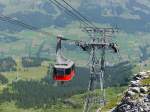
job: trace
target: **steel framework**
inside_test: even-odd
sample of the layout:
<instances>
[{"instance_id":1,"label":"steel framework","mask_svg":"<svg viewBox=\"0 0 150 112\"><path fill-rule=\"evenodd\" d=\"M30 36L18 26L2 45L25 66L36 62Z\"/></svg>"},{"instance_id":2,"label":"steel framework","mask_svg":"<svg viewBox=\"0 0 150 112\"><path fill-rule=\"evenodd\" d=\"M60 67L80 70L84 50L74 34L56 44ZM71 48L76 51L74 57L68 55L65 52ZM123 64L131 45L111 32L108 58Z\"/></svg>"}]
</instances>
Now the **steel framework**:
<instances>
[{"instance_id":1,"label":"steel framework","mask_svg":"<svg viewBox=\"0 0 150 112\"><path fill-rule=\"evenodd\" d=\"M83 112L89 112L91 108L94 103L97 103L105 105L106 102L105 97L104 81L105 67L105 56L107 52L105 51L113 51L113 53L117 53L119 52L118 49L117 44L112 42L111 39L111 38L115 32L119 31L118 30L113 28L101 28L85 27L84 30L85 31L88 33L91 38L90 37L90 41L76 40L72 40L61 37L58 38L64 41L70 41L75 42L75 45L78 46L84 51L88 52L90 56L89 61L90 76L88 88L88 93L87 97L85 101L84 108ZM98 85L100 88L100 93L98 99L97 97L93 97L92 94L97 87Z\"/></svg>"}]
</instances>

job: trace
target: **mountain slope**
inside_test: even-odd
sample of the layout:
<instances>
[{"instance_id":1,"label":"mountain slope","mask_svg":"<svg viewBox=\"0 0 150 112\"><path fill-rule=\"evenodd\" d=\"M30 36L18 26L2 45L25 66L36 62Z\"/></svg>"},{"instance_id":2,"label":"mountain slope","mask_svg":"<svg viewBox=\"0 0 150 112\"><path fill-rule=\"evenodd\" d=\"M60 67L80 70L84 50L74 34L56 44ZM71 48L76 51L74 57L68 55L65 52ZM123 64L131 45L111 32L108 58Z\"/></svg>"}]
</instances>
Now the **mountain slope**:
<instances>
[{"instance_id":1,"label":"mountain slope","mask_svg":"<svg viewBox=\"0 0 150 112\"><path fill-rule=\"evenodd\" d=\"M138 0L125 0L127 1L121 0L114 1L112 0L100 0L102 1L96 0L81 0L75 1L71 0L67 0L69 3L84 15L94 22L102 24L118 25L121 29L126 31L129 32L141 31L145 32L149 32L150 26L149 22L150 16L150 8L149 6L150 2L147 0L142 1ZM1 12L10 16L15 17L29 24L31 24L40 27L47 27L53 25L61 27L63 27L75 20L75 19L68 16L66 14L55 6L51 3L46 0L42 1L43 0L13 0L15 1L9 0L2 0L1 2L0 0L1 8ZM34 23L30 22L34 20ZM39 18L38 20L35 18Z\"/></svg>"}]
</instances>

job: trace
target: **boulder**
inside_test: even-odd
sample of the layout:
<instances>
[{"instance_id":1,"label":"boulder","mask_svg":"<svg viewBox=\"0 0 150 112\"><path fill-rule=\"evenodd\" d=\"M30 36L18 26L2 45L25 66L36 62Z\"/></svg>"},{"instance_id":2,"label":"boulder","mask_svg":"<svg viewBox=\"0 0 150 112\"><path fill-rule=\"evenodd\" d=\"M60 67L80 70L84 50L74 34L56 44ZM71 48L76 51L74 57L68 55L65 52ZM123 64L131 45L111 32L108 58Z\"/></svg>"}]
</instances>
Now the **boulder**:
<instances>
[{"instance_id":1,"label":"boulder","mask_svg":"<svg viewBox=\"0 0 150 112\"><path fill-rule=\"evenodd\" d=\"M143 100L145 101L142 103L142 106L144 110L144 112L150 112L150 99L149 101L148 96L146 96L146 98L145 96Z\"/></svg>"},{"instance_id":2,"label":"boulder","mask_svg":"<svg viewBox=\"0 0 150 112\"><path fill-rule=\"evenodd\" d=\"M146 75L142 77L144 78L142 79L145 79L150 78L148 77L150 76Z\"/></svg>"},{"instance_id":3,"label":"boulder","mask_svg":"<svg viewBox=\"0 0 150 112\"><path fill-rule=\"evenodd\" d=\"M142 112L145 110L141 107L139 107L139 111Z\"/></svg>"},{"instance_id":4,"label":"boulder","mask_svg":"<svg viewBox=\"0 0 150 112\"><path fill-rule=\"evenodd\" d=\"M146 96L145 95L141 93L139 96L142 97Z\"/></svg>"},{"instance_id":5,"label":"boulder","mask_svg":"<svg viewBox=\"0 0 150 112\"><path fill-rule=\"evenodd\" d=\"M137 80L141 80L142 78L143 77L139 77L137 76L132 79Z\"/></svg>"},{"instance_id":6,"label":"boulder","mask_svg":"<svg viewBox=\"0 0 150 112\"><path fill-rule=\"evenodd\" d=\"M139 82L135 81L131 81L131 87L135 87L139 86Z\"/></svg>"},{"instance_id":7,"label":"boulder","mask_svg":"<svg viewBox=\"0 0 150 112\"><path fill-rule=\"evenodd\" d=\"M147 96L147 97L150 101L150 92Z\"/></svg>"},{"instance_id":8,"label":"boulder","mask_svg":"<svg viewBox=\"0 0 150 112\"><path fill-rule=\"evenodd\" d=\"M140 87L140 92L142 93L146 93L148 91L147 87Z\"/></svg>"},{"instance_id":9,"label":"boulder","mask_svg":"<svg viewBox=\"0 0 150 112\"><path fill-rule=\"evenodd\" d=\"M144 99L144 102L149 102L150 101L146 96Z\"/></svg>"},{"instance_id":10,"label":"boulder","mask_svg":"<svg viewBox=\"0 0 150 112\"><path fill-rule=\"evenodd\" d=\"M134 96L136 94L134 92L129 90L129 91L126 92L126 95L129 96Z\"/></svg>"},{"instance_id":11,"label":"boulder","mask_svg":"<svg viewBox=\"0 0 150 112\"><path fill-rule=\"evenodd\" d=\"M130 89L131 91L136 93L140 93L140 88L138 87L131 87Z\"/></svg>"}]
</instances>

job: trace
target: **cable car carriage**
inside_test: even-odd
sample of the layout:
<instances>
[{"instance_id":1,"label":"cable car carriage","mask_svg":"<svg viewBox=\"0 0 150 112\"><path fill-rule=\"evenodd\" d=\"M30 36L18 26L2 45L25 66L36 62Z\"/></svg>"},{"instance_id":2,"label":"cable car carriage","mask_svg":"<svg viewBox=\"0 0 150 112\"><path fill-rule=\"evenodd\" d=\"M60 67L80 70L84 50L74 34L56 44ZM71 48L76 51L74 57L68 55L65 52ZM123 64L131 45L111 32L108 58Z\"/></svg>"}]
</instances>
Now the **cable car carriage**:
<instances>
[{"instance_id":1,"label":"cable car carriage","mask_svg":"<svg viewBox=\"0 0 150 112\"><path fill-rule=\"evenodd\" d=\"M53 67L53 80L58 81L60 81L62 83L72 80L73 76L74 78L75 72L75 66L74 62L69 59L67 59L62 55L61 48L61 41L66 39L61 38L63 37L62 36L58 36L57 39L56 55L56 62L54 66Z\"/></svg>"}]
</instances>

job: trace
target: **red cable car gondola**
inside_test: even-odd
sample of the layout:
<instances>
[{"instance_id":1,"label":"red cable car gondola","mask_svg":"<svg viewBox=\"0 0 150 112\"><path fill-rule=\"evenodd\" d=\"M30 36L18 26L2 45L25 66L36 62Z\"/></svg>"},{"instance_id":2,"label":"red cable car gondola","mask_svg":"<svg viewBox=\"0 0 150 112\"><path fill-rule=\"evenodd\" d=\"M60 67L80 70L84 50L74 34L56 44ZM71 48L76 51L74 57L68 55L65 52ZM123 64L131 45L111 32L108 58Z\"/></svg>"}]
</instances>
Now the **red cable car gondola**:
<instances>
[{"instance_id":1,"label":"red cable car gondola","mask_svg":"<svg viewBox=\"0 0 150 112\"><path fill-rule=\"evenodd\" d=\"M63 36L59 36L57 37L57 41L56 56L56 63L53 68L53 80L62 82L69 81L74 77L75 73L75 66L74 62L70 60L65 58L62 54L61 49L61 40L66 40L61 37Z\"/></svg>"}]
</instances>

